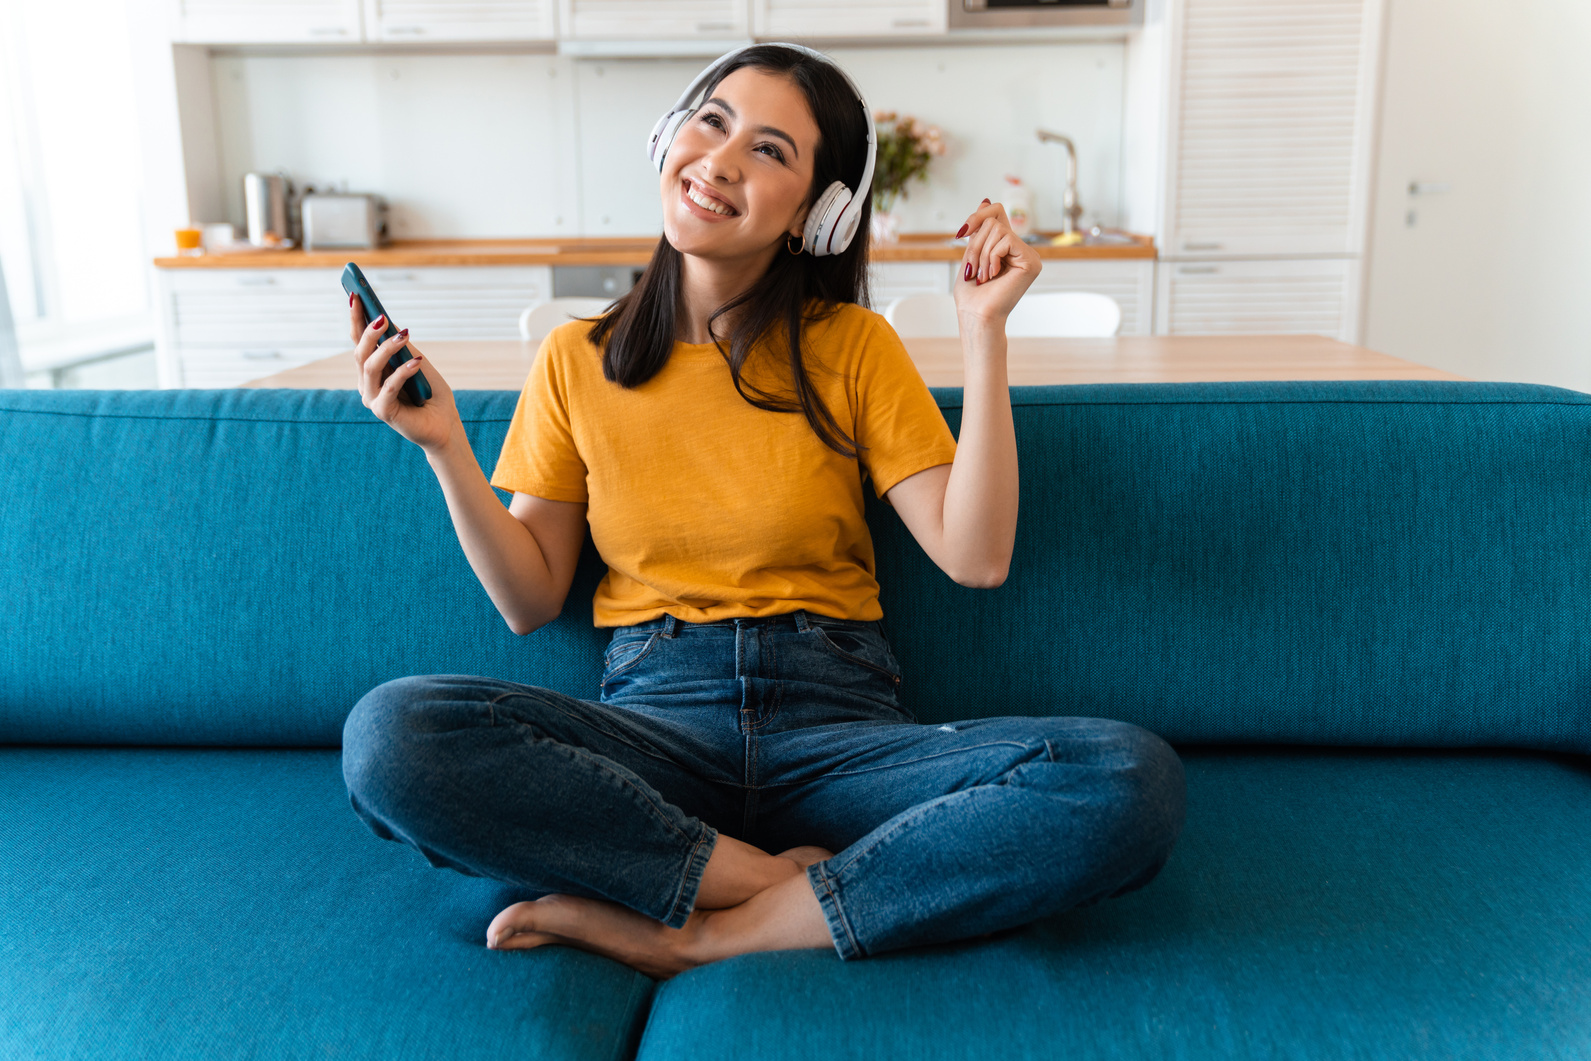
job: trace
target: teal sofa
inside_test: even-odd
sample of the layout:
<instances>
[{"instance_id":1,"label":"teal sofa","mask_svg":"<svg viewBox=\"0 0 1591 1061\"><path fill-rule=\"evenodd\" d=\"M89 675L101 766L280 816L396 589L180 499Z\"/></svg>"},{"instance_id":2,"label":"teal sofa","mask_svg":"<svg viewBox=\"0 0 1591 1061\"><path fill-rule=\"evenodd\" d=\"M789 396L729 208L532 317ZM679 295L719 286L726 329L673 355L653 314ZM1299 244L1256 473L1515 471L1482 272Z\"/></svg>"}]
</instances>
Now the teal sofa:
<instances>
[{"instance_id":1,"label":"teal sofa","mask_svg":"<svg viewBox=\"0 0 1591 1061\"><path fill-rule=\"evenodd\" d=\"M525 638L510 634L469 569L423 455L369 415L350 391L0 392L0 1059L800 1059L1590 1059L1591 1036L1591 395L1540 386L1447 382L1341 382L1031 387L1013 391L1021 464L1021 523L1009 580L994 591L960 588L931 565L889 508L870 499L887 631L907 675L901 691L925 722L1020 712L1101 716L1139 723L1172 741L1187 766L1187 823L1170 861L1149 887L994 937L845 963L830 951L764 953L716 963L662 983L571 948L488 951L483 930L497 910L526 896L508 885L433 868L412 848L375 838L349 807L337 749L344 717L364 691L414 673L484 673L594 698L603 644L588 605L602 566L589 542L563 617ZM490 469L515 403L513 392L463 392L459 403L477 453ZM953 429L959 428L959 390L935 391Z\"/></svg>"}]
</instances>

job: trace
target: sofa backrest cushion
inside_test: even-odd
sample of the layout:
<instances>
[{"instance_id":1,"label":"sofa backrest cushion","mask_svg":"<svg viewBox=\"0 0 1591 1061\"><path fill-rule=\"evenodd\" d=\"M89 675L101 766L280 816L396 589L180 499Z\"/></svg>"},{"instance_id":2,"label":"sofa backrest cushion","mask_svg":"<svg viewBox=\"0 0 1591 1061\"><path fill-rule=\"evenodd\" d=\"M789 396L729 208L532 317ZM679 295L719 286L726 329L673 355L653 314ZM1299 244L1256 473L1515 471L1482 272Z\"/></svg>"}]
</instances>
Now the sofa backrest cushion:
<instances>
[{"instance_id":1,"label":"sofa backrest cushion","mask_svg":"<svg viewBox=\"0 0 1591 1061\"><path fill-rule=\"evenodd\" d=\"M900 694L924 723L1007 713L1124 718L1176 741L1527 747L1591 752L1591 395L1542 386L1448 382L1334 382L1014 387L1022 492L1017 547L1007 582L993 590L957 586L927 559L890 507L868 495L887 632L906 673ZM336 746L347 711L372 686L407 673L481 673L595 699L606 632L593 628L590 599L604 568L589 540L562 617L523 638L509 632L462 556L440 489L421 452L371 416L351 391L0 392L0 617L0 742ZM491 470L517 396L511 392L459 392L458 401L478 458ZM959 434L961 391L938 388L936 398Z\"/></svg>"}]
</instances>

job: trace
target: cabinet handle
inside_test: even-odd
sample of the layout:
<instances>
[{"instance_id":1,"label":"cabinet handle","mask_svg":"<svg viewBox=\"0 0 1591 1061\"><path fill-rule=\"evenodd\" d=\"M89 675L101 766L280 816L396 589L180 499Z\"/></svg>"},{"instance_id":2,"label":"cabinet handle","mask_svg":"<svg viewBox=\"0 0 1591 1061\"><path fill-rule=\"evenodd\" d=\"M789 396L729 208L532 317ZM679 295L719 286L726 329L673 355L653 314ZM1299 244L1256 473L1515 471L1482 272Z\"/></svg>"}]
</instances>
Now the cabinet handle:
<instances>
[{"instance_id":1,"label":"cabinet handle","mask_svg":"<svg viewBox=\"0 0 1591 1061\"><path fill-rule=\"evenodd\" d=\"M279 359L283 356L279 350L245 350L241 352L243 358L251 360Z\"/></svg>"},{"instance_id":2,"label":"cabinet handle","mask_svg":"<svg viewBox=\"0 0 1591 1061\"><path fill-rule=\"evenodd\" d=\"M276 278L269 276L261 276L257 277L240 277L237 281L240 286L265 286L275 284Z\"/></svg>"},{"instance_id":3,"label":"cabinet handle","mask_svg":"<svg viewBox=\"0 0 1591 1061\"><path fill-rule=\"evenodd\" d=\"M897 18L892 20L891 24L892 28L898 28L902 29L913 28L927 28L930 24L928 19L924 18Z\"/></svg>"},{"instance_id":4,"label":"cabinet handle","mask_svg":"<svg viewBox=\"0 0 1591 1061\"><path fill-rule=\"evenodd\" d=\"M342 36L346 35L348 31L345 27L314 27L310 29L310 34L318 36L326 36L333 35Z\"/></svg>"},{"instance_id":5,"label":"cabinet handle","mask_svg":"<svg viewBox=\"0 0 1591 1061\"><path fill-rule=\"evenodd\" d=\"M734 29L734 23L727 21L707 21L696 23L697 30L701 32L724 31Z\"/></svg>"},{"instance_id":6,"label":"cabinet handle","mask_svg":"<svg viewBox=\"0 0 1591 1061\"><path fill-rule=\"evenodd\" d=\"M1207 274L1215 274L1219 272L1218 266L1183 266L1178 269L1179 273L1183 275Z\"/></svg>"},{"instance_id":7,"label":"cabinet handle","mask_svg":"<svg viewBox=\"0 0 1591 1061\"><path fill-rule=\"evenodd\" d=\"M424 27L420 26L393 26L384 29L384 33L388 35L420 35L425 33Z\"/></svg>"},{"instance_id":8,"label":"cabinet handle","mask_svg":"<svg viewBox=\"0 0 1591 1061\"><path fill-rule=\"evenodd\" d=\"M1445 193L1451 191L1451 185L1444 182L1412 181L1408 183L1407 194L1413 196Z\"/></svg>"},{"instance_id":9,"label":"cabinet handle","mask_svg":"<svg viewBox=\"0 0 1591 1061\"><path fill-rule=\"evenodd\" d=\"M1223 245L1221 242L1199 241L1185 241L1184 245L1184 249L1188 251L1213 251L1222 249Z\"/></svg>"},{"instance_id":10,"label":"cabinet handle","mask_svg":"<svg viewBox=\"0 0 1591 1061\"><path fill-rule=\"evenodd\" d=\"M371 279L382 282L392 282L413 281L417 279L416 275L411 272L409 273L376 273L372 275Z\"/></svg>"}]
</instances>

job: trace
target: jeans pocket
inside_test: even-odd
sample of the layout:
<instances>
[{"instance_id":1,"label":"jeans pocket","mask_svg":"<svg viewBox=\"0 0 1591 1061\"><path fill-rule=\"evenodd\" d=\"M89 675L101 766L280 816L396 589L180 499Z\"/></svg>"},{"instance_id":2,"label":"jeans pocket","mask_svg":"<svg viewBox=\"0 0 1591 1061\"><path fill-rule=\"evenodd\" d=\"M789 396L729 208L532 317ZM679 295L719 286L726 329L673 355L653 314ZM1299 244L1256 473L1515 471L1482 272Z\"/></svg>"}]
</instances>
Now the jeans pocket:
<instances>
[{"instance_id":1,"label":"jeans pocket","mask_svg":"<svg viewBox=\"0 0 1591 1061\"><path fill-rule=\"evenodd\" d=\"M662 634L662 630L655 630L648 634L616 635L605 651L603 659L603 672L599 684L604 687L617 677L632 668L650 653Z\"/></svg>"},{"instance_id":2,"label":"jeans pocket","mask_svg":"<svg viewBox=\"0 0 1591 1061\"><path fill-rule=\"evenodd\" d=\"M887 641L871 624L827 621L820 622L813 620L810 625L820 643L828 652L842 660L869 668L888 678L893 686L898 687L901 681L901 669L893 654Z\"/></svg>"}]
</instances>

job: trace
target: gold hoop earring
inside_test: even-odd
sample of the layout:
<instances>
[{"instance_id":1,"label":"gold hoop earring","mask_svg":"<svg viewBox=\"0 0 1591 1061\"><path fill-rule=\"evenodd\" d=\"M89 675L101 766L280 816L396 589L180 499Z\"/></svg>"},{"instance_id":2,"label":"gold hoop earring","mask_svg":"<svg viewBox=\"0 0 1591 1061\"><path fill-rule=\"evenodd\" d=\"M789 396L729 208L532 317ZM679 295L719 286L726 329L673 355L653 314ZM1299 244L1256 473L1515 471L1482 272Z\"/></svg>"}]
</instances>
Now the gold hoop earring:
<instances>
[{"instance_id":1,"label":"gold hoop earring","mask_svg":"<svg viewBox=\"0 0 1591 1061\"><path fill-rule=\"evenodd\" d=\"M787 238L786 243L787 251L793 255L798 255L804 251L805 247L805 237L803 232L801 236L801 243L799 247L792 247L790 241L794 238L793 234L787 234Z\"/></svg>"}]
</instances>

